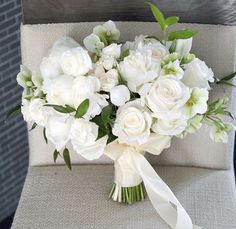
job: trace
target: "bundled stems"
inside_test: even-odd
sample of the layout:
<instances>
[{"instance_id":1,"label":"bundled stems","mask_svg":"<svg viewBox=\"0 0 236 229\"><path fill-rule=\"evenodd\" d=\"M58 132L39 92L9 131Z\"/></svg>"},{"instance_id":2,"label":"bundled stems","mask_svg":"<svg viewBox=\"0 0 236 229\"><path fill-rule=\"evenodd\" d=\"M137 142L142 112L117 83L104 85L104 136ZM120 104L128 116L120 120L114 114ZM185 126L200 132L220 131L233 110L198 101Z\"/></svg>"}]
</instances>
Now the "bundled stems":
<instances>
[{"instance_id":1,"label":"bundled stems","mask_svg":"<svg viewBox=\"0 0 236 229\"><path fill-rule=\"evenodd\" d=\"M109 199L113 199L115 201L128 204L131 204L138 201L142 201L145 199L143 183L140 183L139 185L131 187L123 187L114 183L113 184L112 188L109 194Z\"/></svg>"}]
</instances>

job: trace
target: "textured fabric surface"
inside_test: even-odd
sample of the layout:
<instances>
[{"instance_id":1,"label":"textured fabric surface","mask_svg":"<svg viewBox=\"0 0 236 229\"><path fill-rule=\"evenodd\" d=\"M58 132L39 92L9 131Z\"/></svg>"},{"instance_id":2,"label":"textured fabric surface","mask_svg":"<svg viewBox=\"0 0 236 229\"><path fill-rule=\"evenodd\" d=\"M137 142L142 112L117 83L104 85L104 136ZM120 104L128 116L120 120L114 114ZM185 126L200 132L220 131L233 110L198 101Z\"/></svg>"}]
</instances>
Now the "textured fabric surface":
<instances>
[{"instance_id":1,"label":"textured fabric surface","mask_svg":"<svg viewBox=\"0 0 236 229\"><path fill-rule=\"evenodd\" d=\"M229 144L213 143L209 138L209 134L207 130L203 128L197 133L189 136L183 140L173 139L171 148L158 157L150 157L150 161L154 164L177 165L198 166L212 168L231 168L232 164L233 146L233 135L230 136ZM179 24L178 28L188 27L197 30L198 34L194 39L192 52L207 62L208 65L211 66L217 77L223 76L230 73L234 70L236 61L236 27L231 26L186 24ZM85 36L91 33L93 28L98 22L92 23L79 23L59 24L37 25L25 25L21 27L21 35L22 55L23 63L33 70L36 70L42 58L56 39L63 35L69 35L81 43ZM41 129L37 129L29 133L30 155L30 165L40 165L53 164L52 154L53 150L52 145L45 145ZM117 25L121 32L121 40L132 40L136 34L161 34L156 23L132 22L117 22ZM226 86L217 86L212 93L212 98L228 96L231 97L232 89ZM83 159L72 151L72 163L88 163ZM111 163L107 158L103 157L92 163ZM232 104L236 101L231 101Z\"/></svg>"},{"instance_id":2,"label":"textured fabric surface","mask_svg":"<svg viewBox=\"0 0 236 229\"><path fill-rule=\"evenodd\" d=\"M21 199L13 222L12 229L66 229L78 228L89 229L120 229L124 228L129 229L168 229L166 225L157 214L148 199L142 202L136 203L130 206L117 203L107 199L108 192L110 191L113 177L113 166L109 165L79 165L73 167L72 173L65 167L60 166L40 167L31 167L26 180ZM194 222L204 227L204 229L232 229L236 228L236 211L235 194L233 178L233 174L229 171L212 170L195 168L161 166L156 168L158 173L170 187L189 214Z\"/></svg>"}]
</instances>

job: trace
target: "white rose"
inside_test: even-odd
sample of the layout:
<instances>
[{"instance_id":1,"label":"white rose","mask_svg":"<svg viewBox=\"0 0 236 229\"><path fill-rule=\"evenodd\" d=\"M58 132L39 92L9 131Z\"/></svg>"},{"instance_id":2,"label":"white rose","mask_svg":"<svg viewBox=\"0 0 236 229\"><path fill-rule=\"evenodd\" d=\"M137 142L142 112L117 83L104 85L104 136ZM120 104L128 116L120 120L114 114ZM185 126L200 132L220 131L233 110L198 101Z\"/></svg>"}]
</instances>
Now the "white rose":
<instances>
[{"instance_id":1,"label":"white rose","mask_svg":"<svg viewBox=\"0 0 236 229\"><path fill-rule=\"evenodd\" d=\"M100 54L100 53L102 49L103 47L104 49L104 43L100 41L100 39L97 35L93 34L88 35L90 36L85 37L83 41L84 45L87 49L89 51L93 53L95 53Z\"/></svg>"},{"instance_id":2,"label":"white rose","mask_svg":"<svg viewBox=\"0 0 236 229\"><path fill-rule=\"evenodd\" d=\"M195 59L190 62L190 63L186 65L186 69L183 77L182 80L186 85L193 88L193 87L197 87L201 88L210 89L210 87L208 81L210 82L214 82L214 74L211 68L208 68L204 61L199 60L201 59L196 58Z\"/></svg>"},{"instance_id":3,"label":"white rose","mask_svg":"<svg viewBox=\"0 0 236 229\"><path fill-rule=\"evenodd\" d=\"M147 93L146 98L147 104L149 108L153 111L155 117L162 119L174 119L178 118L181 114L182 109L184 105L188 100L190 96L189 88L184 85L181 81L175 78L168 77L166 78L161 77L154 83L153 84L149 92Z\"/></svg>"},{"instance_id":4,"label":"white rose","mask_svg":"<svg viewBox=\"0 0 236 229\"><path fill-rule=\"evenodd\" d=\"M118 71L116 69L112 69L106 72L105 71L102 65L99 65L95 70L95 75L99 80L101 84L101 90L104 91L108 92L115 86L119 83L118 76Z\"/></svg>"},{"instance_id":5,"label":"white rose","mask_svg":"<svg viewBox=\"0 0 236 229\"><path fill-rule=\"evenodd\" d=\"M197 114L204 114L207 110L208 107L207 102L209 97L209 93L206 89L200 88L194 88L191 90L191 94L189 99L185 105L184 108L184 114L189 118L191 118Z\"/></svg>"},{"instance_id":6,"label":"white rose","mask_svg":"<svg viewBox=\"0 0 236 229\"><path fill-rule=\"evenodd\" d=\"M111 41L115 41L119 39L120 35L120 32L116 27L115 23L112 21L110 20L106 22L102 25L99 25L95 27L94 26L93 33L99 36L101 35L106 37L107 38Z\"/></svg>"},{"instance_id":7,"label":"white rose","mask_svg":"<svg viewBox=\"0 0 236 229\"><path fill-rule=\"evenodd\" d=\"M150 82L157 78L160 68L160 62L158 61L153 61L151 52L145 53L131 51L130 55L124 58L124 59L120 64L120 70L123 78L127 81L129 89L134 92L137 92L142 85L148 82Z\"/></svg>"},{"instance_id":8,"label":"white rose","mask_svg":"<svg viewBox=\"0 0 236 229\"><path fill-rule=\"evenodd\" d=\"M66 75L70 75L76 77L76 76L85 75L91 68L92 70L92 62L90 56L88 55L88 51L87 51L81 47L76 47L78 48L73 48L63 53L61 59L61 67L63 71Z\"/></svg>"},{"instance_id":9,"label":"white rose","mask_svg":"<svg viewBox=\"0 0 236 229\"><path fill-rule=\"evenodd\" d=\"M192 38L188 38L190 39L177 39L176 42L175 52L179 53L181 58L190 52L192 45Z\"/></svg>"},{"instance_id":10,"label":"white rose","mask_svg":"<svg viewBox=\"0 0 236 229\"><path fill-rule=\"evenodd\" d=\"M33 120L31 116L29 109L30 103L30 101L22 98L21 110L22 116L23 114L23 119L27 122L29 123L33 121Z\"/></svg>"},{"instance_id":11,"label":"white rose","mask_svg":"<svg viewBox=\"0 0 236 229\"><path fill-rule=\"evenodd\" d=\"M112 131L115 136L117 136L119 141L130 145L143 144L148 141L150 135L150 131L152 120L150 114L146 111L144 109L141 105L139 99L126 103L124 106L119 107L118 111L117 112L116 120L113 128Z\"/></svg>"},{"instance_id":12,"label":"white rose","mask_svg":"<svg viewBox=\"0 0 236 229\"><path fill-rule=\"evenodd\" d=\"M103 154L105 146L106 146L107 138L109 137L105 136L97 140L98 134L98 127L95 123L82 119L75 119L72 124L70 132L70 137L72 145L75 151L82 156L88 160L92 160L97 159Z\"/></svg>"},{"instance_id":13,"label":"white rose","mask_svg":"<svg viewBox=\"0 0 236 229\"><path fill-rule=\"evenodd\" d=\"M180 67L180 63L179 60L175 60L174 62L171 61L167 64L161 69L160 76L168 77L172 77L180 79L183 77L184 73L183 69Z\"/></svg>"},{"instance_id":14,"label":"white rose","mask_svg":"<svg viewBox=\"0 0 236 229\"><path fill-rule=\"evenodd\" d=\"M174 136L179 134L183 132L185 129L187 125L187 123L186 119L180 117L179 119L171 120L169 120L157 119L152 126L152 130L156 133L160 134L161 135L167 135Z\"/></svg>"},{"instance_id":15,"label":"white rose","mask_svg":"<svg viewBox=\"0 0 236 229\"><path fill-rule=\"evenodd\" d=\"M51 81L49 85L47 85L46 96L48 103L52 104L61 105L65 105L65 104L69 105L73 105L73 97L72 90L73 80L74 78L70 76L65 75L61 75Z\"/></svg>"},{"instance_id":16,"label":"white rose","mask_svg":"<svg viewBox=\"0 0 236 229\"><path fill-rule=\"evenodd\" d=\"M76 78L75 78L73 82L72 92L73 94L73 103L75 108L77 108L85 99L89 99L89 107L87 112L85 116L83 117L90 118L91 118L101 113L101 111L104 107L108 105L108 101L107 103L106 98L104 95L98 93L100 90L100 84L99 80L95 77L90 76L84 77L86 76L80 76Z\"/></svg>"},{"instance_id":17,"label":"white rose","mask_svg":"<svg viewBox=\"0 0 236 229\"><path fill-rule=\"evenodd\" d=\"M42 99L37 98L30 101L29 109L30 115L33 120L37 125L41 126L45 126L48 118L50 114L48 107L43 106L46 104L44 100Z\"/></svg>"},{"instance_id":18,"label":"white rose","mask_svg":"<svg viewBox=\"0 0 236 229\"><path fill-rule=\"evenodd\" d=\"M111 103L117 106L123 106L126 102L130 100L130 93L128 89L125 85L121 85L113 87L110 91L110 95Z\"/></svg>"},{"instance_id":19,"label":"white rose","mask_svg":"<svg viewBox=\"0 0 236 229\"><path fill-rule=\"evenodd\" d=\"M54 145L57 150L58 151L59 151L64 147L65 147L67 143L69 140L69 136L71 125L72 120L70 116L68 115L53 115L49 117L46 126L46 136Z\"/></svg>"}]
</instances>

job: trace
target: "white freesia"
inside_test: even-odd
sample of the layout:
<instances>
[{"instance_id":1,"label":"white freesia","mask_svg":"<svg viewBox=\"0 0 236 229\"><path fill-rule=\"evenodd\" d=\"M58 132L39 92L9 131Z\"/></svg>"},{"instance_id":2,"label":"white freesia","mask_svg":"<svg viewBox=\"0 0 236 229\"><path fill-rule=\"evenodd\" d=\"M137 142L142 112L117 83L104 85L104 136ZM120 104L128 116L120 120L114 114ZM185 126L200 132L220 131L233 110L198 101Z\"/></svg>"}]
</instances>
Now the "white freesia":
<instances>
[{"instance_id":1,"label":"white freesia","mask_svg":"<svg viewBox=\"0 0 236 229\"><path fill-rule=\"evenodd\" d=\"M108 136L107 135L97 140L98 134L98 126L93 122L88 121L83 119L75 119L72 124L70 132L70 137L72 145L75 151L82 156L88 160L92 160L97 159L103 154L106 144Z\"/></svg>"},{"instance_id":2,"label":"white freesia","mask_svg":"<svg viewBox=\"0 0 236 229\"><path fill-rule=\"evenodd\" d=\"M189 118L191 118L197 114L202 114L206 112L208 107L207 102L209 97L209 93L206 89L200 88L193 88L189 99L185 105L184 108L184 114Z\"/></svg>"},{"instance_id":3,"label":"white freesia","mask_svg":"<svg viewBox=\"0 0 236 229\"><path fill-rule=\"evenodd\" d=\"M118 40L120 36L120 32L117 28L114 22L110 20L106 22L102 25L99 25L95 27L94 26L93 33L99 36L105 36L108 40L113 41L114 41Z\"/></svg>"},{"instance_id":4,"label":"white freesia","mask_svg":"<svg viewBox=\"0 0 236 229\"><path fill-rule=\"evenodd\" d=\"M30 113L29 109L30 105L30 101L23 98L22 97L21 112L23 116L23 119L27 122L29 123L33 121L33 120Z\"/></svg>"},{"instance_id":5,"label":"white freesia","mask_svg":"<svg viewBox=\"0 0 236 229\"><path fill-rule=\"evenodd\" d=\"M110 69L110 70L106 72L102 65L98 65L95 69L95 75L99 80L101 84L101 90L104 91L109 92L112 88L118 84L119 80L118 81L119 76L118 75L118 71L115 69Z\"/></svg>"},{"instance_id":6,"label":"white freesia","mask_svg":"<svg viewBox=\"0 0 236 229\"><path fill-rule=\"evenodd\" d=\"M82 75L84 75L89 72L88 71L92 69L92 62L90 56L88 55L88 51L87 51L81 47L76 47L78 48L73 48L63 53L61 59L61 67L64 73L64 74L69 75L76 77Z\"/></svg>"},{"instance_id":7,"label":"white freesia","mask_svg":"<svg viewBox=\"0 0 236 229\"><path fill-rule=\"evenodd\" d=\"M89 119L94 117L95 116L100 114L102 109L109 104L106 100L106 96L103 95L98 93L100 90L100 83L98 79L98 78L91 76L86 76L88 77L82 76L78 76L73 82L72 92L73 96L73 104L76 109L85 99L89 99L89 107L87 112L84 117L88 118Z\"/></svg>"},{"instance_id":8,"label":"white freesia","mask_svg":"<svg viewBox=\"0 0 236 229\"><path fill-rule=\"evenodd\" d=\"M181 58L190 52L192 45L192 38L188 38L190 39L177 39L176 42L175 52L179 53Z\"/></svg>"},{"instance_id":9,"label":"white freesia","mask_svg":"<svg viewBox=\"0 0 236 229\"><path fill-rule=\"evenodd\" d=\"M116 118L114 126L112 130L113 134L118 137L118 141L131 145L143 144L148 141L150 135L150 131L152 120L150 114L146 111L144 109L141 105L141 103L139 99L126 103L124 106L119 107Z\"/></svg>"},{"instance_id":10,"label":"white freesia","mask_svg":"<svg viewBox=\"0 0 236 229\"><path fill-rule=\"evenodd\" d=\"M126 102L130 100L130 93L128 89L125 85L120 85L113 87L110 91L110 95L111 103L117 106L121 106L125 104Z\"/></svg>"},{"instance_id":11,"label":"white freesia","mask_svg":"<svg viewBox=\"0 0 236 229\"><path fill-rule=\"evenodd\" d=\"M195 59L190 62L190 63L186 65L186 69L183 77L182 80L186 85L193 88L193 87L197 87L201 88L210 89L209 83L207 82L214 82L214 74L211 68L208 68L204 61L199 60L201 59L196 58Z\"/></svg>"},{"instance_id":12,"label":"white freesia","mask_svg":"<svg viewBox=\"0 0 236 229\"><path fill-rule=\"evenodd\" d=\"M31 74L32 74L30 70L25 66L24 65L20 65L20 72L18 73L16 78L17 82L21 87L26 88L30 86L32 86L31 78Z\"/></svg>"},{"instance_id":13,"label":"white freesia","mask_svg":"<svg viewBox=\"0 0 236 229\"><path fill-rule=\"evenodd\" d=\"M185 129L187 125L187 120L181 117L180 118L172 120L168 120L158 119L154 122L152 126L152 130L156 133L160 134L161 135L167 135L174 136L179 134L183 132Z\"/></svg>"},{"instance_id":14,"label":"white freesia","mask_svg":"<svg viewBox=\"0 0 236 229\"><path fill-rule=\"evenodd\" d=\"M32 119L37 125L45 127L44 126L46 125L48 118L50 114L49 108L44 106L46 104L45 100L37 98L36 99L32 99L30 102L29 108L29 112Z\"/></svg>"},{"instance_id":15,"label":"white freesia","mask_svg":"<svg viewBox=\"0 0 236 229\"><path fill-rule=\"evenodd\" d=\"M150 90L147 94L146 97L147 105L152 111L154 116L161 119L177 119L182 113L182 109L184 105L188 100L190 96L189 88L184 85L181 81L175 78L168 77L166 78L161 77L154 83L153 84Z\"/></svg>"},{"instance_id":16,"label":"white freesia","mask_svg":"<svg viewBox=\"0 0 236 229\"><path fill-rule=\"evenodd\" d=\"M87 49L89 51L93 53L101 54L100 53L103 48L104 48L104 44L96 34L90 34L89 36L85 37L83 41L84 45Z\"/></svg>"},{"instance_id":17,"label":"white freesia","mask_svg":"<svg viewBox=\"0 0 236 229\"><path fill-rule=\"evenodd\" d=\"M143 84L153 81L154 79L158 77L158 75L160 68L160 62L158 61L154 61L152 57L152 53L150 52L147 53L135 52L132 51L129 56L125 57L124 59L120 64L120 69L122 76L127 81L129 89L134 92L138 92L138 91Z\"/></svg>"},{"instance_id":18,"label":"white freesia","mask_svg":"<svg viewBox=\"0 0 236 229\"><path fill-rule=\"evenodd\" d=\"M179 60L175 60L174 62L170 61L168 64L164 65L162 69L161 68L160 76L169 77L175 77L179 79L181 79L183 77L184 73L183 69L180 67L180 63Z\"/></svg>"},{"instance_id":19,"label":"white freesia","mask_svg":"<svg viewBox=\"0 0 236 229\"><path fill-rule=\"evenodd\" d=\"M48 102L48 103L52 104L61 105L65 105L65 104L69 105L73 105L73 95L72 90L73 80L74 78L70 76L66 75L61 75L59 76L53 80L51 82L46 88L46 98Z\"/></svg>"},{"instance_id":20,"label":"white freesia","mask_svg":"<svg viewBox=\"0 0 236 229\"><path fill-rule=\"evenodd\" d=\"M47 139L51 141L54 145L57 151L59 151L63 149L66 145L69 140L69 135L71 126L72 118L68 115L59 115L56 114L49 117L46 126L46 132L45 132Z\"/></svg>"}]
</instances>

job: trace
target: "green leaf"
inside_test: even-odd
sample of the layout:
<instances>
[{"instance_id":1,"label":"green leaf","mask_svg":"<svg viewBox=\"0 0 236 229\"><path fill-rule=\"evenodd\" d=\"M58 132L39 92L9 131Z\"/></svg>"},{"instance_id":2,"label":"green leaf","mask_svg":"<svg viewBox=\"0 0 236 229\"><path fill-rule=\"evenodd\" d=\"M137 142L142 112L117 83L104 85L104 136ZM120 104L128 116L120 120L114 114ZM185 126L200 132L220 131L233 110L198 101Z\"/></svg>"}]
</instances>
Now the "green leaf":
<instances>
[{"instance_id":1,"label":"green leaf","mask_svg":"<svg viewBox=\"0 0 236 229\"><path fill-rule=\"evenodd\" d=\"M18 105L10 109L6 114L6 120L10 118L11 117L15 116L17 114L21 111L21 106L19 103Z\"/></svg>"},{"instance_id":2,"label":"green leaf","mask_svg":"<svg viewBox=\"0 0 236 229\"><path fill-rule=\"evenodd\" d=\"M54 163L56 163L56 161L58 157L59 153L60 154L58 150L57 152L56 148L53 154Z\"/></svg>"},{"instance_id":3,"label":"green leaf","mask_svg":"<svg viewBox=\"0 0 236 229\"><path fill-rule=\"evenodd\" d=\"M146 3L150 6L152 13L156 20L159 24L163 32L164 31L165 31L167 27L165 23L165 19L163 14L158 8L158 7L153 4L149 2Z\"/></svg>"},{"instance_id":4,"label":"green leaf","mask_svg":"<svg viewBox=\"0 0 236 229\"><path fill-rule=\"evenodd\" d=\"M85 99L78 107L76 111L75 118L80 118L84 115L85 115L89 107L89 99Z\"/></svg>"},{"instance_id":5,"label":"green leaf","mask_svg":"<svg viewBox=\"0 0 236 229\"><path fill-rule=\"evenodd\" d=\"M34 122L30 130L28 131L31 131L36 128L37 124Z\"/></svg>"},{"instance_id":6,"label":"green leaf","mask_svg":"<svg viewBox=\"0 0 236 229\"><path fill-rule=\"evenodd\" d=\"M117 136L114 135L110 132L108 136L109 136L107 141L107 145L108 144L115 140L116 138L117 140Z\"/></svg>"},{"instance_id":7,"label":"green leaf","mask_svg":"<svg viewBox=\"0 0 236 229\"><path fill-rule=\"evenodd\" d=\"M236 76L236 72L232 73L231 74L227 76L222 78L223 79L217 79L216 84L221 84L222 80L223 82L228 81L232 79Z\"/></svg>"},{"instance_id":8,"label":"green leaf","mask_svg":"<svg viewBox=\"0 0 236 229\"><path fill-rule=\"evenodd\" d=\"M69 109L66 107L65 107L58 105L50 104L46 104L43 106L52 107L57 111L61 113L70 113L74 112L75 111L73 108L73 111L69 108ZM66 106L68 106L67 104Z\"/></svg>"},{"instance_id":9,"label":"green leaf","mask_svg":"<svg viewBox=\"0 0 236 229\"><path fill-rule=\"evenodd\" d=\"M171 53L174 53L175 52L177 43L176 40L174 40L171 45L169 49L170 54Z\"/></svg>"},{"instance_id":10,"label":"green leaf","mask_svg":"<svg viewBox=\"0 0 236 229\"><path fill-rule=\"evenodd\" d=\"M71 163L69 151L66 147L63 152L63 156L65 163L70 170L71 170Z\"/></svg>"},{"instance_id":11,"label":"green leaf","mask_svg":"<svg viewBox=\"0 0 236 229\"><path fill-rule=\"evenodd\" d=\"M178 23L179 19L179 17L175 16L170 16L172 17L168 17L165 19L165 23L168 27L177 23Z\"/></svg>"},{"instance_id":12,"label":"green leaf","mask_svg":"<svg viewBox=\"0 0 236 229\"><path fill-rule=\"evenodd\" d=\"M229 86L236 87L236 85L233 84L229 82L221 80L222 81L218 81L217 84L223 84Z\"/></svg>"},{"instance_id":13,"label":"green leaf","mask_svg":"<svg viewBox=\"0 0 236 229\"><path fill-rule=\"evenodd\" d=\"M48 144L48 140L46 136L46 128L44 126L43 133L44 139L46 143L47 144Z\"/></svg>"},{"instance_id":14,"label":"green leaf","mask_svg":"<svg viewBox=\"0 0 236 229\"><path fill-rule=\"evenodd\" d=\"M197 34L197 32L189 29L185 29L181 30L172 32L168 35L168 41L172 41L178 39L187 39L192 37Z\"/></svg>"},{"instance_id":15,"label":"green leaf","mask_svg":"<svg viewBox=\"0 0 236 229\"><path fill-rule=\"evenodd\" d=\"M124 50L121 54L119 59L122 60L129 55L129 49L125 49L127 50Z\"/></svg>"},{"instance_id":16,"label":"green leaf","mask_svg":"<svg viewBox=\"0 0 236 229\"><path fill-rule=\"evenodd\" d=\"M72 107L71 106L66 104L65 107L66 108L68 112L75 112L76 110Z\"/></svg>"},{"instance_id":17,"label":"green leaf","mask_svg":"<svg viewBox=\"0 0 236 229\"><path fill-rule=\"evenodd\" d=\"M104 123L101 116L95 116L91 121L95 123L99 126L98 132L98 136L96 140L100 139L101 138L107 134L107 130L105 126L104 127Z\"/></svg>"},{"instance_id":18,"label":"green leaf","mask_svg":"<svg viewBox=\"0 0 236 229\"><path fill-rule=\"evenodd\" d=\"M101 117L104 125L105 127L106 129L107 127L107 126L111 121L111 115L113 111L113 106L114 105L110 104L104 108L103 109L101 113Z\"/></svg>"}]
</instances>

